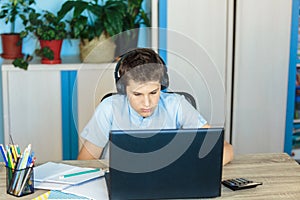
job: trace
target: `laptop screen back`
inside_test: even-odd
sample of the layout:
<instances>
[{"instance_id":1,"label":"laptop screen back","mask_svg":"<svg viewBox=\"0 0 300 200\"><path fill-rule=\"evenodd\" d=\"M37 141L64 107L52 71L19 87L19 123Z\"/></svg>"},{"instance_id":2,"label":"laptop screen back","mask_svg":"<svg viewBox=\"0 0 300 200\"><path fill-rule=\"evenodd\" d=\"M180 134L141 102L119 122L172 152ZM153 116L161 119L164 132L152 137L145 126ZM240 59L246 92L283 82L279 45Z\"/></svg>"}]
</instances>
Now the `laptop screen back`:
<instances>
[{"instance_id":1,"label":"laptop screen back","mask_svg":"<svg viewBox=\"0 0 300 200\"><path fill-rule=\"evenodd\" d=\"M213 197L220 196L221 192L222 163L223 151L224 132L223 128L211 128L209 129L154 130L143 130L111 131L110 138L110 164L109 182L108 186L110 199L146 199L169 198L194 198Z\"/></svg>"}]
</instances>

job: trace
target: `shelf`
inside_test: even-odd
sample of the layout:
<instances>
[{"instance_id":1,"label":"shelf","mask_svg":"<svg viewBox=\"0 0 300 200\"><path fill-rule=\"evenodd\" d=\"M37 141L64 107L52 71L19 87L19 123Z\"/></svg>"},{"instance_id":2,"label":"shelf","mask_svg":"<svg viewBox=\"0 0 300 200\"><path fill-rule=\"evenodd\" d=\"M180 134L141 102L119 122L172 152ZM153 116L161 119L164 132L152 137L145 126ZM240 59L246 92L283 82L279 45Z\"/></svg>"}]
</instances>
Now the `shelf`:
<instances>
[{"instance_id":1,"label":"shelf","mask_svg":"<svg viewBox=\"0 0 300 200\"><path fill-rule=\"evenodd\" d=\"M300 119L294 119L294 124L300 124Z\"/></svg>"},{"instance_id":2,"label":"shelf","mask_svg":"<svg viewBox=\"0 0 300 200\"><path fill-rule=\"evenodd\" d=\"M37 71L35 70L42 71L50 71L57 70L61 71L80 70L84 70L105 69L113 69L116 63L82 63L79 58L78 56L65 56L67 57L62 57L62 63L60 64L41 64L40 59L35 59L30 62L28 67L28 71ZM2 71L23 71L23 69L17 68L12 65L12 60L3 60L2 58ZM1 66L1 62L0 60L0 64Z\"/></svg>"}]
</instances>

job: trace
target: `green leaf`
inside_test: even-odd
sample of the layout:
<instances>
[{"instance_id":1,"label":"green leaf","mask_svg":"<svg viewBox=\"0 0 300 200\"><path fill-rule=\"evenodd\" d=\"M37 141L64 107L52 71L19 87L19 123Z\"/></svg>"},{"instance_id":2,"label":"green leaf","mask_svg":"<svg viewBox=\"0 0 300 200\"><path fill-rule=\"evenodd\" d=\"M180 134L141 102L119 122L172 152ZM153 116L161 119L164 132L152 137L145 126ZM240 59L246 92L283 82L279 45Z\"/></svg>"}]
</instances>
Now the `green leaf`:
<instances>
[{"instance_id":1,"label":"green leaf","mask_svg":"<svg viewBox=\"0 0 300 200\"><path fill-rule=\"evenodd\" d=\"M22 20L22 21L26 20L26 16L23 14L21 14L19 15Z\"/></svg>"},{"instance_id":2,"label":"green leaf","mask_svg":"<svg viewBox=\"0 0 300 200\"><path fill-rule=\"evenodd\" d=\"M20 38L25 38L28 34L29 33L25 31L21 31L20 34Z\"/></svg>"},{"instance_id":3,"label":"green leaf","mask_svg":"<svg viewBox=\"0 0 300 200\"><path fill-rule=\"evenodd\" d=\"M41 49L36 49L35 51L36 55L41 56L39 57L44 57L50 60L53 60L54 58L54 54L52 50L48 47L44 47Z\"/></svg>"},{"instance_id":4,"label":"green leaf","mask_svg":"<svg viewBox=\"0 0 300 200\"><path fill-rule=\"evenodd\" d=\"M28 62L21 58L18 58L16 59L11 63L15 66L13 67L18 67L22 69L27 70L28 68L28 64L29 66Z\"/></svg>"},{"instance_id":5,"label":"green leaf","mask_svg":"<svg viewBox=\"0 0 300 200\"><path fill-rule=\"evenodd\" d=\"M80 16L84 11L84 9L85 11L88 5L88 3L86 2L78 2L78 3L76 7L74 7L74 11L73 16L76 17Z\"/></svg>"}]
</instances>

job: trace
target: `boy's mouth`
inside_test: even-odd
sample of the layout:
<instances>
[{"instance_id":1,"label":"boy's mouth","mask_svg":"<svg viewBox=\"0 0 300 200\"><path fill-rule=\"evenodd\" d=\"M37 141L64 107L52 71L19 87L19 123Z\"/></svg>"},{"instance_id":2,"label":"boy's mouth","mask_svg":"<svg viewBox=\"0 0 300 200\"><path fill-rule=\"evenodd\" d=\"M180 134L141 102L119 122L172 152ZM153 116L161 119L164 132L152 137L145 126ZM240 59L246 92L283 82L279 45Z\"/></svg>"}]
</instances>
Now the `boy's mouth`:
<instances>
[{"instance_id":1,"label":"boy's mouth","mask_svg":"<svg viewBox=\"0 0 300 200\"><path fill-rule=\"evenodd\" d=\"M151 109L149 108L147 109L142 109L140 110L144 113L150 113L151 111Z\"/></svg>"}]
</instances>

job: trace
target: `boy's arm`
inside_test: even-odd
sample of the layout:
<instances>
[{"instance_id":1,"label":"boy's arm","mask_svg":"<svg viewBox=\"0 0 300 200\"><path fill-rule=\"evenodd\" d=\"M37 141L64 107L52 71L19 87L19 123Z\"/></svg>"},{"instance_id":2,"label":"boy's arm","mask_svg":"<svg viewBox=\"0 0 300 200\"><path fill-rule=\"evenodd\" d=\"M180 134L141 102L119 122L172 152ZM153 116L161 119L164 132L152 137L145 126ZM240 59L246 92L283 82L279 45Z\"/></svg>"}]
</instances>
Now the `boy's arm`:
<instances>
[{"instance_id":1,"label":"boy's arm","mask_svg":"<svg viewBox=\"0 0 300 200\"><path fill-rule=\"evenodd\" d=\"M233 154L234 156L233 149L232 145L225 141L224 142L223 157L223 166L227 164L228 163L233 160Z\"/></svg>"},{"instance_id":2,"label":"boy's arm","mask_svg":"<svg viewBox=\"0 0 300 200\"><path fill-rule=\"evenodd\" d=\"M225 141L224 142L223 157L223 166L230 162L231 161L232 161L234 156L233 149L232 145ZM209 124L207 124L202 127L203 128L211 128Z\"/></svg>"},{"instance_id":3,"label":"boy's arm","mask_svg":"<svg viewBox=\"0 0 300 200\"><path fill-rule=\"evenodd\" d=\"M78 155L77 159L80 160L88 160L99 159L101 154L102 154L103 148L99 147L88 141L85 141L83 144L81 149Z\"/></svg>"}]
</instances>

